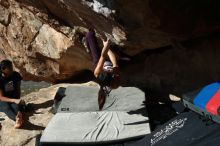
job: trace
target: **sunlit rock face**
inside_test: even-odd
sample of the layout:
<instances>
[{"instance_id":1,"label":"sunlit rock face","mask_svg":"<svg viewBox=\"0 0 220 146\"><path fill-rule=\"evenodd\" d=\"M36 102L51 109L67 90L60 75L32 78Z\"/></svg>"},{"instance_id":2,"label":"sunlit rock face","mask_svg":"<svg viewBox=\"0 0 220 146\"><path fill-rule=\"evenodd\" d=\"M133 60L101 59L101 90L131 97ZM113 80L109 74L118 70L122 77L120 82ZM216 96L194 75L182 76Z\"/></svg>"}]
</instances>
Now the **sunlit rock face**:
<instances>
[{"instance_id":1,"label":"sunlit rock face","mask_svg":"<svg viewBox=\"0 0 220 146\"><path fill-rule=\"evenodd\" d=\"M204 0L193 1L187 0L178 1L174 0L168 0L165 2L162 0L140 0L136 1L120 0L52 0L40 0L36 1L32 0L0 0L0 12L2 17L0 19L0 57L13 60L16 69L21 72L25 79L42 80L53 82L67 80L73 77L83 70L88 69L92 71L91 58L83 44L83 37L90 27L96 30L98 39L100 43L100 36L106 35L121 51L133 57L134 60L139 60L139 62L132 61L126 64L122 68L123 80L126 85L132 83L143 86L149 86L153 88L159 88L163 84L166 88L175 87L174 82L181 80L185 86L193 82L191 80L193 75L189 71L188 76L181 77L180 70L187 70L198 69L196 77L201 77L199 82L204 83L218 79L218 70L214 69L218 65L218 60L211 60L217 57L216 49L219 45L216 34L219 30L220 19L219 10L220 2L217 0L210 1ZM205 69L198 66L204 58L203 65L209 68L210 72L206 77ZM157 50L155 54L154 51L148 55L148 50ZM182 46L187 49L181 50ZM169 70L173 70L171 75ZM136 71L141 73L136 75ZM131 72L133 76L128 76ZM187 60L189 65L186 65ZM189 60L193 58L196 60ZM176 57L178 61L174 59ZM132 69L133 67L137 70Z\"/></svg>"},{"instance_id":2,"label":"sunlit rock face","mask_svg":"<svg viewBox=\"0 0 220 146\"><path fill-rule=\"evenodd\" d=\"M83 28L77 27L72 28L64 25L59 24L59 22L54 19L50 19L48 15L44 13L37 12L31 11L35 8L31 9L20 4L15 1L1 1L0 10L4 17L1 17L0 22L0 49L1 47L0 56L2 58L7 58L12 60L17 70L21 72L25 79L38 80L44 80L48 81L53 82L71 77L76 72L85 69L91 69L90 56L86 52L82 44L78 42L77 37L78 33L82 33L87 29Z\"/></svg>"}]
</instances>

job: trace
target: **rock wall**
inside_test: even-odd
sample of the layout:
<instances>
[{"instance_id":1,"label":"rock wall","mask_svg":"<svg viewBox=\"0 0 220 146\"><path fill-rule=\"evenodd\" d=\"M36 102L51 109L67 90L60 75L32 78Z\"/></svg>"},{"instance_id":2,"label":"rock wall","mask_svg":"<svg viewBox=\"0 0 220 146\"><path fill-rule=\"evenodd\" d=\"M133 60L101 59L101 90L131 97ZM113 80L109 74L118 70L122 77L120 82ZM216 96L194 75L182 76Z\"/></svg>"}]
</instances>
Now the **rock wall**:
<instances>
[{"instance_id":1,"label":"rock wall","mask_svg":"<svg viewBox=\"0 0 220 146\"><path fill-rule=\"evenodd\" d=\"M1 58L8 58L13 60L14 64L18 71L22 73L25 79L38 80L44 80L53 82L57 79L65 79L71 76L76 72L85 69L89 69L91 65L90 60L90 56L86 53L85 49L82 44L78 42L77 38L79 32L82 33L85 29L78 27L71 28L58 23L58 21L50 19L47 14L34 12L14 1L9 1L5 0L1 2L0 8L1 12L4 16L0 22L0 38Z\"/></svg>"},{"instance_id":2,"label":"rock wall","mask_svg":"<svg viewBox=\"0 0 220 146\"><path fill-rule=\"evenodd\" d=\"M166 1L166 3L162 0L138 0L140 1L114 0L110 1L104 0L81 0L77 1L69 0L40 0L36 1L30 0L0 0L0 12L2 16L0 19L0 57L12 59L16 69L21 72L25 79L30 80L42 80L54 82L67 80L74 77L83 70L91 70L91 58L83 44L82 39L89 26L95 28L98 38L101 35L107 35L115 45L122 51L127 54L132 56L134 60L141 60L137 63L123 66L122 72L124 75L124 85L131 83L141 85L147 82L150 82L143 87L160 87L162 83L167 88L173 88L176 82L182 81L185 86L192 83L191 79L194 73L189 74L183 78L179 72L188 70L197 69L196 73L203 78L195 78L195 80L201 80L202 83L209 81L218 79L218 69L217 71L218 60L214 61L211 59L217 56L216 49L220 44L214 39L218 39L218 35L220 20L219 10L220 2L217 0L199 0L195 1L185 0L180 1L170 0ZM131 77L127 76L129 73L134 72L132 68L138 69L140 67L145 69L140 73ZM204 68L199 68L201 62L210 72L207 77L203 72ZM193 42L185 47L188 49L182 49L174 44L186 44L190 42ZM199 40L207 45L193 45ZM171 45L175 49L168 49ZM211 44L215 41L215 47ZM195 55L190 58L191 53ZM186 66L186 62L191 65ZM151 55L145 55L150 52ZM173 69L172 73L168 72ZM205 58L203 62L201 60ZM164 69L166 65L167 69Z\"/></svg>"},{"instance_id":3,"label":"rock wall","mask_svg":"<svg viewBox=\"0 0 220 146\"><path fill-rule=\"evenodd\" d=\"M140 87L149 93L150 91L155 92L159 92L163 94L172 94L177 95L181 97L183 93L189 92L203 87L204 86L213 82L219 81L220 77L220 70L217 64L220 63L219 53L220 53L219 47L220 35L218 34L212 34L211 36L203 37L188 41L182 44L174 43L170 46L169 46L154 50L147 50L135 56L134 55L134 60L129 63L127 67L122 68L122 85L128 85Z\"/></svg>"},{"instance_id":4,"label":"rock wall","mask_svg":"<svg viewBox=\"0 0 220 146\"><path fill-rule=\"evenodd\" d=\"M124 51L129 54L132 55L136 54L146 49L154 49L169 45L173 39L177 39L181 41L193 38L198 36L205 35L209 32L219 30L220 19L218 7L220 3L218 0L209 1L205 0L199 0L195 1L185 0L179 2L175 0L168 0L165 4L163 0L143 0L135 1L119 0L121 1L114 0L110 1L104 0L82 0L78 1L66 0L58 0L54 1L46 0L40 0L37 5L35 1L17 0L23 4L35 6L56 18L65 24L73 28L75 26L94 27L98 33L102 34L104 33L111 37L112 41L118 45L123 46Z\"/></svg>"}]
</instances>

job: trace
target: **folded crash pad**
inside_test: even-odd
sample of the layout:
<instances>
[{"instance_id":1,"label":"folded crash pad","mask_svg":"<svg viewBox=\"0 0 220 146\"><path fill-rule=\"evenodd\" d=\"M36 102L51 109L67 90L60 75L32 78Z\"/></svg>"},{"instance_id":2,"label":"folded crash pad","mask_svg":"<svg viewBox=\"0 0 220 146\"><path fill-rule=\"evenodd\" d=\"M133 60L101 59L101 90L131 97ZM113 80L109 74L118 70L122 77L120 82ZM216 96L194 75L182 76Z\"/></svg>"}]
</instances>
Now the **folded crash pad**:
<instances>
[{"instance_id":1,"label":"folded crash pad","mask_svg":"<svg viewBox=\"0 0 220 146\"><path fill-rule=\"evenodd\" d=\"M208 102L206 105L206 110L212 114L214 115L218 115L218 110L220 106L220 90L218 90L215 94Z\"/></svg>"},{"instance_id":2,"label":"folded crash pad","mask_svg":"<svg viewBox=\"0 0 220 146\"><path fill-rule=\"evenodd\" d=\"M215 94L220 88L220 83L216 82L217 83L213 83L204 87L194 99L193 102L195 105L203 109L205 109L205 107L208 102Z\"/></svg>"},{"instance_id":3,"label":"folded crash pad","mask_svg":"<svg viewBox=\"0 0 220 146\"><path fill-rule=\"evenodd\" d=\"M220 117L217 113L220 103L220 94L219 83L214 83L207 86L200 90L194 91L183 95L183 102L185 106L194 111L205 117L214 121L220 123Z\"/></svg>"}]
</instances>

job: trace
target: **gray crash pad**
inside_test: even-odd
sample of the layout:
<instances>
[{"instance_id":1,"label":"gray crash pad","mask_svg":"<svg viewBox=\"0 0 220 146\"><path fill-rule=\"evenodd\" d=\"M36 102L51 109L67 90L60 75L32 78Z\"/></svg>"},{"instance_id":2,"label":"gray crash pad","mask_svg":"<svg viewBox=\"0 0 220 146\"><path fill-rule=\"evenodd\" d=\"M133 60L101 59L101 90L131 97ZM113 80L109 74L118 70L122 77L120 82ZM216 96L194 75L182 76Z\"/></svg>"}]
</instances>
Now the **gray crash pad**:
<instances>
[{"instance_id":1,"label":"gray crash pad","mask_svg":"<svg viewBox=\"0 0 220 146\"><path fill-rule=\"evenodd\" d=\"M105 111L101 112L90 112L68 113L57 113L52 119L45 129L41 138L41 144L53 144L58 143L63 145L68 144L94 144L110 142L116 142L136 138L143 136L150 133L149 123L148 121L148 117L143 116L140 114L134 114L125 112L115 111Z\"/></svg>"},{"instance_id":2,"label":"gray crash pad","mask_svg":"<svg viewBox=\"0 0 220 146\"><path fill-rule=\"evenodd\" d=\"M65 91L65 95L57 108L58 108L57 112L60 113L82 112L87 111L98 111L98 95L99 87L92 87L72 86L68 86ZM145 106L143 102L145 101L145 94L140 89L133 87L118 87L120 88L111 91L109 95L106 99L105 106L104 104L103 110L110 111L133 111L145 108Z\"/></svg>"},{"instance_id":3,"label":"gray crash pad","mask_svg":"<svg viewBox=\"0 0 220 146\"><path fill-rule=\"evenodd\" d=\"M40 141L42 145L57 145L55 144L64 145L74 145L95 144L99 144L116 142L120 142L141 137L145 135L150 133L149 121L146 108L144 103L145 99L145 95L142 91L137 88L133 87L121 87L115 90L112 90L107 98L106 97L106 102L102 111L98 111L98 100L97 102L99 87L94 87L70 86L63 90L61 95L57 94L57 104L54 104L58 109L55 115L49 123L44 131Z\"/></svg>"}]
</instances>

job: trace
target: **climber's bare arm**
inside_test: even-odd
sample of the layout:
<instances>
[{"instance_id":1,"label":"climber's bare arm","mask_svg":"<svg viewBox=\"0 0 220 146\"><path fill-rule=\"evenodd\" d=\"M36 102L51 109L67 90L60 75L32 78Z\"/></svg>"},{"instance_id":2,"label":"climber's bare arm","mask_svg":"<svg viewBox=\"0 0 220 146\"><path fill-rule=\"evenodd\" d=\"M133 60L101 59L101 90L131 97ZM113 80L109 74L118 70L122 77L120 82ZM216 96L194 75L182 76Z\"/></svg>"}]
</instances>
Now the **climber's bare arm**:
<instances>
[{"instance_id":1,"label":"climber's bare arm","mask_svg":"<svg viewBox=\"0 0 220 146\"><path fill-rule=\"evenodd\" d=\"M14 99L3 96L2 90L0 90L0 101L2 102L6 102L19 104L21 101L20 99Z\"/></svg>"},{"instance_id":2,"label":"climber's bare arm","mask_svg":"<svg viewBox=\"0 0 220 146\"><path fill-rule=\"evenodd\" d=\"M118 67L116 55L109 49L108 54L109 58L113 65L113 67Z\"/></svg>"}]
</instances>

